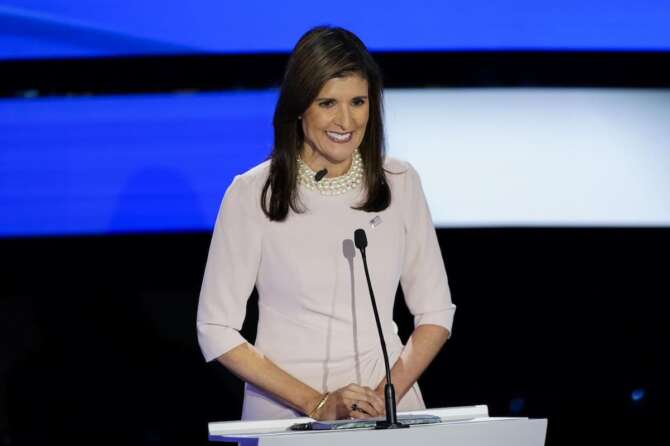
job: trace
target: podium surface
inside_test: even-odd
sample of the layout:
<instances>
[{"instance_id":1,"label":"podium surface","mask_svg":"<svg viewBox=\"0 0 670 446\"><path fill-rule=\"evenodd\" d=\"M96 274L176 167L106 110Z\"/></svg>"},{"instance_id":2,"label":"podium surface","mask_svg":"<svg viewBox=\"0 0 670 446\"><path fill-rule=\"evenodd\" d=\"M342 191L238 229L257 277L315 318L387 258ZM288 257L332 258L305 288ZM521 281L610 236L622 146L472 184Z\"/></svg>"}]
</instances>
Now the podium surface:
<instances>
[{"instance_id":1,"label":"podium surface","mask_svg":"<svg viewBox=\"0 0 670 446\"><path fill-rule=\"evenodd\" d=\"M348 446L378 445L399 446L413 445L490 446L540 446L545 444L547 419L531 419L519 417L489 417L487 406L476 406L449 408L429 409L419 411L405 412L401 414L426 414L439 416L443 421L435 424L414 425L407 429L376 430L372 429L325 430L313 431L292 431L287 429L293 424L313 421L309 418L299 418L286 420L242 421L209 423L209 440L213 442L236 442L241 446L332 446L344 444Z\"/></svg>"}]
</instances>

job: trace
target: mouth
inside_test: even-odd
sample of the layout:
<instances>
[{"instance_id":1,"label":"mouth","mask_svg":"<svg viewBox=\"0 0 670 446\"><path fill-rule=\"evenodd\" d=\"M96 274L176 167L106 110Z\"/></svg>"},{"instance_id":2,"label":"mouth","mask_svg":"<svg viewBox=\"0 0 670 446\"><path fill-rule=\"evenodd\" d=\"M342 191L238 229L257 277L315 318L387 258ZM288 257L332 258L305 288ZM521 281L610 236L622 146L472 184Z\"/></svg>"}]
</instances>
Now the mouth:
<instances>
[{"instance_id":1,"label":"mouth","mask_svg":"<svg viewBox=\"0 0 670 446\"><path fill-rule=\"evenodd\" d=\"M331 141L338 143L345 143L350 141L352 137L353 132L339 133L341 132L326 131L325 133Z\"/></svg>"}]
</instances>

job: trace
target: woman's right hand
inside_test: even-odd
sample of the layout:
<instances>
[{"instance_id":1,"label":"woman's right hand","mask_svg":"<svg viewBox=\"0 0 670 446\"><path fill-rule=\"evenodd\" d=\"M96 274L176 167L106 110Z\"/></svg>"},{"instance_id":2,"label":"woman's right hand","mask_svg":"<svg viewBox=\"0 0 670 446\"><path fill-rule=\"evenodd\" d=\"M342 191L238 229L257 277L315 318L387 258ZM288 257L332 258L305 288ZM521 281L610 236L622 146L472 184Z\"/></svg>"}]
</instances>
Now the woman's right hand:
<instances>
[{"instance_id":1,"label":"woman's right hand","mask_svg":"<svg viewBox=\"0 0 670 446\"><path fill-rule=\"evenodd\" d=\"M335 391L330 393L326 402L313 416L317 420L330 420L354 418L359 419L363 419L373 417L385 416L385 408L384 401L370 388L357 385L352 383Z\"/></svg>"}]
</instances>

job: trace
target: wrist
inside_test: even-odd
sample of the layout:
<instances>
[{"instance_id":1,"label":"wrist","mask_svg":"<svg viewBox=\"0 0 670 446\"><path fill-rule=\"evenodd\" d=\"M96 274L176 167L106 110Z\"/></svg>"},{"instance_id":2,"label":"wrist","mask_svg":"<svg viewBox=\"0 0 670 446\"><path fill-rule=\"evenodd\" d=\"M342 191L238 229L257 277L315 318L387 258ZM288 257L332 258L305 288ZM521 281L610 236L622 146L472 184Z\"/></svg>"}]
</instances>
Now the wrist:
<instances>
[{"instance_id":1,"label":"wrist","mask_svg":"<svg viewBox=\"0 0 670 446\"><path fill-rule=\"evenodd\" d=\"M306 414L308 417L316 419L318 418L319 414L325 405L331 393L327 392L321 395L319 399L316 403Z\"/></svg>"},{"instance_id":2,"label":"wrist","mask_svg":"<svg viewBox=\"0 0 670 446\"><path fill-rule=\"evenodd\" d=\"M302 402L299 407L300 411L307 416L318 404L324 395L316 391L315 391L308 396L308 397L304 398Z\"/></svg>"}]
</instances>

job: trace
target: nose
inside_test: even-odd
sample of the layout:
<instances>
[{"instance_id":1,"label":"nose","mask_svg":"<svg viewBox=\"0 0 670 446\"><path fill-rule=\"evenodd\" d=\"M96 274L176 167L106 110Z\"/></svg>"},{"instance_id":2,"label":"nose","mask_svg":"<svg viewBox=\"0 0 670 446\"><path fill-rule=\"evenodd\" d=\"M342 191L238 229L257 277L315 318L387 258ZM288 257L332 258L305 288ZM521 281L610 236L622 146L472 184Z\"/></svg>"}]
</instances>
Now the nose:
<instances>
[{"instance_id":1,"label":"nose","mask_svg":"<svg viewBox=\"0 0 670 446\"><path fill-rule=\"evenodd\" d=\"M337 113L336 114L334 123L344 130L350 130L353 118L352 117L351 112L349 108L346 104L340 104L337 109Z\"/></svg>"}]
</instances>

